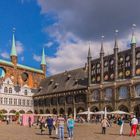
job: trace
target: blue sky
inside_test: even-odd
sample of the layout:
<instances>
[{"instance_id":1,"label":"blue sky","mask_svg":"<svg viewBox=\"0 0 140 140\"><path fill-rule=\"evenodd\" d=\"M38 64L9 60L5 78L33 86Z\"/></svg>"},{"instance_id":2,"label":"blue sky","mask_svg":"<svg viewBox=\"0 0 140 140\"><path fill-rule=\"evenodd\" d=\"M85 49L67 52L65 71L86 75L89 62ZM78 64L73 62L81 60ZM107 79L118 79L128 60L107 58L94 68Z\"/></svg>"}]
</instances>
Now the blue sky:
<instances>
[{"instance_id":1,"label":"blue sky","mask_svg":"<svg viewBox=\"0 0 140 140\"><path fill-rule=\"evenodd\" d=\"M119 29L118 37L119 45L119 49L122 50L127 49L130 43L132 31L131 27L134 22L137 26L135 30L137 38L139 45L140 29L139 9L140 1L138 0L120 0L114 1L110 0L106 1L98 0L70 0L72 1L64 0L1 0L0 3L0 59L10 60L9 56L11 48L12 30L14 26L16 29L15 35L16 41L16 45L18 53L18 62L36 68L40 68L41 55L43 46L45 49L47 65L47 74L49 75L65 71L71 69L79 67L84 66L86 62L87 52L90 44L91 49L93 58L99 57L101 35L105 35L104 43L105 53L108 54L113 52L114 40L114 33L115 29ZM134 8L136 10L129 10Z\"/></svg>"}]
</instances>

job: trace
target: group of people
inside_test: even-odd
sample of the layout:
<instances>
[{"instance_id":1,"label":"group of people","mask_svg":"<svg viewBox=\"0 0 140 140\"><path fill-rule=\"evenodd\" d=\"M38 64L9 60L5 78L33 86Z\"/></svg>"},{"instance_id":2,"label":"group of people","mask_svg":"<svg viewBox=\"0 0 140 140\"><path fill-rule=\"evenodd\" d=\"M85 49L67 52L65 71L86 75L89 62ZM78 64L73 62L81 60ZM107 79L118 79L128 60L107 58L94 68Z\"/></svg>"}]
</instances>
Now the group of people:
<instances>
[{"instance_id":1,"label":"group of people","mask_svg":"<svg viewBox=\"0 0 140 140\"><path fill-rule=\"evenodd\" d=\"M130 128L131 128L129 136L132 136L132 134L135 138L137 132L138 126L138 120L135 115L133 115L130 121ZM106 118L108 117L103 117L105 118L101 121L102 133L102 134L106 134L106 128L111 126L110 121ZM124 117L122 116L120 116L117 121L116 123L120 126L120 130L119 134L122 135L123 135L124 120Z\"/></svg>"},{"instance_id":2,"label":"group of people","mask_svg":"<svg viewBox=\"0 0 140 140\"><path fill-rule=\"evenodd\" d=\"M48 129L49 136L50 135L52 135L52 131L54 130L56 135L58 135L59 139L60 140L64 140L64 128L66 123L68 135L68 139L71 140L73 139L73 134L74 126L75 122L71 114L68 118L69 119L64 118L61 114L60 116L52 118L51 116L47 117L47 119L45 119L42 117L37 120L37 125L39 125L40 126L41 134L46 130L47 127Z\"/></svg>"}]
</instances>

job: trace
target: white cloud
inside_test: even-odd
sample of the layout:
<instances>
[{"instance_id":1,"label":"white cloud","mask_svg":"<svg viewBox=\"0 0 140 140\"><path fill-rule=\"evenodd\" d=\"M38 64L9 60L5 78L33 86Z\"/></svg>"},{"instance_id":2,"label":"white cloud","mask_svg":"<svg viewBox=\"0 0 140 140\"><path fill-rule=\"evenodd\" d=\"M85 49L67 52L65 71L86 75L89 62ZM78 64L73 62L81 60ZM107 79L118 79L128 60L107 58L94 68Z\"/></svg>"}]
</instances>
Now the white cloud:
<instances>
[{"instance_id":1,"label":"white cloud","mask_svg":"<svg viewBox=\"0 0 140 140\"><path fill-rule=\"evenodd\" d=\"M38 62L42 61L41 60L41 56L39 56L35 54L33 54L33 59Z\"/></svg>"},{"instance_id":2,"label":"white cloud","mask_svg":"<svg viewBox=\"0 0 140 140\"><path fill-rule=\"evenodd\" d=\"M16 41L16 46L17 54L20 55L24 52L24 48L23 44L19 41Z\"/></svg>"},{"instance_id":3,"label":"white cloud","mask_svg":"<svg viewBox=\"0 0 140 140\"><path fill-rule=\"evenodd\" d=\"M44 46L45 47L50 48L53 44L53 42L47 42L49 43L45 43Z\"/></svg>"},{"instance_id":4,"label":"white cloud","mask_svg":"<svg viewBox=\"0 0 140 140\"><path fill-rule=\"evenodd\" d=\"M83 41L78 38L75 37L77 36L73 36L74 38L77 42L76 43L72 43L69 41L69 35L65 35L65 43L60 39L62 39L60 36L59 40L61 43L56 53L55 52L55 57L48 57L46 60L48 64L48 71L51 75L54 74L68 70L76 68L85 66L85 64L87 61L87 56L89 45L89 41ZM99 57L101 43L99 41L95 41L90 43L91 53L93 59ZM119 52L120 51L127 49L128 49L130 42L131 38L131 34L130 34L124 38L118 39ZM114 40L110 41L104 41L104 47L105 55L112 54L113 52L114 44ZM135 33L137 38L140 38L140 32L137 32ZM140 44L140 41L138 41L137 44ZM70 37L72 38L72 33Z\"/></svg>"},{"instance_id":5,"label":"white cloud","mask_svg":"<svg viewBox=\"0 0 140 140\"><path fill-rule=\"evenodd\" d=\"M3 58L7 59L11 58L10 57L9 53L5 52L3 52L0 54Z\"/></svg>"}]
</instances>

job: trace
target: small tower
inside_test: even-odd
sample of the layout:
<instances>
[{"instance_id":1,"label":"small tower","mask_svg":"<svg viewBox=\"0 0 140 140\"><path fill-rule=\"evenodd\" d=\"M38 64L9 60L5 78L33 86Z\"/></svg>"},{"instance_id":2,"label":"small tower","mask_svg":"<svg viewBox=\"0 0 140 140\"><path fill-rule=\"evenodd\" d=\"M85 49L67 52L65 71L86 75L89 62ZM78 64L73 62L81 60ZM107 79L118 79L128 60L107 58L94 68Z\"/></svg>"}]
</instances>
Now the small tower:
<instances>
[{"instance_id":1,"label":"small tower","mask_svg":"<svg viewBox=\"0 0 140 140\"><path fill-rule=\"evenodd\" d=\"M17 53L16 49L15 38L14 34L15 32L15 28L13 28L13 32L12 45L10 56L11 60L11 61L15 66L17 63Z\"/></svg>"},{"instance_id":2,"label":"small tower","mask_svg":"<svg viewBox=\"0 0 140 140\"><path fill-rule=\"evenodd\" d=\"M101 82L100 80L101 84L102 84L104 80L104 55L103 42L104 36L102 36L101 45L100 55L101 67Z\"/></svg>"},{"instance_id":3,"label":"small tower","mask_svg":"<svg viewBox=\"0 0 140 140\"><path fill-rule=\"evenodd\" d=\"M91 82L91 59L92 59L91 55L90 46L89 47L87 60L88 62L88 86L90 86Z\"/></svg>"},{"instance_id":4,"label":"small tower","mask_svg":"<svg viewBox=\"0 0 140 140\"><path fill-rule=\"evenodd\" d=\"M41 65L41 69L43 70L45 77L46 75L46 65L45 54L44 49L43 47L42 56Z\"/></svg>"},{"instance_id":5,"label":"small tower","mask_svg":"<svg viewBox=\"0 0 140 140\"><path fill-rule=\"evenodd\" d=\"M132 29L132 35L131 42L130 46L131 44L131 66L132 64L131 73L133 78L135 76L136 64L136 58L135 60L136 56L136 49L135 51L136 47L136 39L134 31L136 26L134 23Z\"/></svg>"},{"instance_id":6,"label":"small tower","mask_svg":"<svg viewBox=\"0 0 140 140\"><path fill-rule=\"evenodd\" d=\"M115 82L118 78L118 39L117 41L118 30L115 30L115 41L114 50L114 54L115 68Z\"/></svg>"}]
</instances>

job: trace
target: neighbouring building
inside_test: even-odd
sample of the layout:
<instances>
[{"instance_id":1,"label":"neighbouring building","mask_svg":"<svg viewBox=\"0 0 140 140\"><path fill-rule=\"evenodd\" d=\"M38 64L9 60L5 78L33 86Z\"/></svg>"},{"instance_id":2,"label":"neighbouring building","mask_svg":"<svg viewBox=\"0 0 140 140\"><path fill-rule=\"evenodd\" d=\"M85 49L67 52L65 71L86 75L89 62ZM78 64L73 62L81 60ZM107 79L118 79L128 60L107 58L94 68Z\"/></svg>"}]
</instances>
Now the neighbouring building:
<instances>
[{"instance_id":1,"label":"neighbouring building","mask_svg":"<svg viewBox=\"0 0 140 140\"><path fill-rule=\"evenodd\" d=\"M17 112L22 113L32 113L34 112L33 95L34 95L36 91L40 81L45 78L46 74L46 66L44 50L43 49L41 65L41 69L37 69L27 66L23 65L18 63L18 58L16 48L15 38L13 32L12 44L11 53L10 55L11 61L7 61L0 59L0 112L5 113L13 113Z\"/></svg>"}]
</instances>

